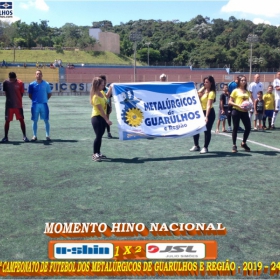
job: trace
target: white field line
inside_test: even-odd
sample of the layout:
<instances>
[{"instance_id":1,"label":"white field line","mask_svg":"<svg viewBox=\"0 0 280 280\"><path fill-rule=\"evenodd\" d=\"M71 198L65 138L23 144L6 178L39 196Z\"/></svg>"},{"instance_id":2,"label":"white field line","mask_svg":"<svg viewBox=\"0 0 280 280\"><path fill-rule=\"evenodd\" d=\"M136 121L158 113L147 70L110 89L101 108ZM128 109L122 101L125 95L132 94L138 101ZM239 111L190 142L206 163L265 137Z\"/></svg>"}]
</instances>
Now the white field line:
<instances>
[{"instance_id":1,"label":"white field line","mask_svg":"<svg viewBox=\"0 0 280 280\"><path fill-rule=\"evenodd\" d=\"M263 144L255 141L249 140L246 141L254 144L267 148L280 152L280 149L278 148ZM232 137L231 133L215 133L215 131L210 131L216 134L214 135L222 135L228 137L232 138L230 137ZM243 139L244 138L237 137L237 139L242 141Z\"/></svg>"}]
</instances>

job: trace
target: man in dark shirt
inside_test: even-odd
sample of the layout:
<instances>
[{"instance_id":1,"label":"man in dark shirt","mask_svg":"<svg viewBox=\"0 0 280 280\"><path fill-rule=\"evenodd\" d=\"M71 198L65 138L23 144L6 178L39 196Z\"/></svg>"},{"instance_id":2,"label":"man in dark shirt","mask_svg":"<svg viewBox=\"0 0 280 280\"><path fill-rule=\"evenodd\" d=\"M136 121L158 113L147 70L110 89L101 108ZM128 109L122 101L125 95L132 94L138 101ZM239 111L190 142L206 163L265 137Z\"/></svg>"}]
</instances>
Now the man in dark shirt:
<instances>
[{"instance_id":1,"label":"man in dark shirt","mask_svg":"<svg viewBox=\"0 0 280 280\"><path fill-rule=\"evenodd\" d=\"M9 141L8 139L8 135L10 123L13 119L14 115L16 116L16 120L19 120L21 128L23 135L23 141L25 142L29 142L28 138L26 136L26 128L24 120L23 108L22 103L22 99L24 91L24 86L23 82L16 77L16 73L10 71L9 76L9 80L5 80L3 84L3 92L4 90L6 96L5 113L5 123L4 127L5 135L1 142L4 143Z\"/></svg>"}]
</instances>

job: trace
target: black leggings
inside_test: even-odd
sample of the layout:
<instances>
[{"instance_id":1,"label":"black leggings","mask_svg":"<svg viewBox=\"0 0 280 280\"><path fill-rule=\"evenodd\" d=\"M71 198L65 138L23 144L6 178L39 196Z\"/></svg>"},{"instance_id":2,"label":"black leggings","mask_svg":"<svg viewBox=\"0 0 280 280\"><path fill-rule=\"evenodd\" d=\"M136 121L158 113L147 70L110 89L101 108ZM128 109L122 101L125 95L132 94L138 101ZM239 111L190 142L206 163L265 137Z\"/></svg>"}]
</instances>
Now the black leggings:
<instances>
[{"instance_id":1,"label":"black leggings","mask_svg":"<svg viewBox=\"0 0 280 280\"><path fill-rule=\"evenodd\" d=\"M233 145L236 145L237 133L239 126L240 120L241 120L244 126L245 130L243 136L243 141L245 144L247 140L251 130L251 123L248 112L242 112L235 109L233 109L232 112L233 128L232 137Z\"/></svg>"},{"instance_id":2,"label":"black leggings","mask_svg":"<svg viewBox=\"0 0 280 280\"><path fill-rule=\"evenodd\" d=\"M232 106L228 106L227 116L228 126L232 127L231 126L232 114Z\"/></svg>"},{"instance_id":3,"label":"black leggings","mask_svg":"<svg viewBox=\"0 0 280 280\"><path fill-rule=\"evenodd\" d=\"M105 131L107 123L106 123L105 119L101 116L95 116L91 118L91 121L96 137L93 143L93 154L100 153L100 150L102 141L102 137Z\"/></svg>"},{"instance_id":4,"label":"black leggings","mask_svg":"<svg viewBox=\"0 0 280 280\"><path fill-rule=\"evenodd\" d=\"M208 121L206 125L206 131L204 131L204 147L207 148L208 148L209 145L211 140L211 131L213 124L215 120L215 113L214 108L211 108L208 118ZM200 135L198 134L197 134L193 136L195 146L199 146L199 139ZM206 111L203 111L204 115L205 117L206 115Z\"/></svg>"}]
</instances>

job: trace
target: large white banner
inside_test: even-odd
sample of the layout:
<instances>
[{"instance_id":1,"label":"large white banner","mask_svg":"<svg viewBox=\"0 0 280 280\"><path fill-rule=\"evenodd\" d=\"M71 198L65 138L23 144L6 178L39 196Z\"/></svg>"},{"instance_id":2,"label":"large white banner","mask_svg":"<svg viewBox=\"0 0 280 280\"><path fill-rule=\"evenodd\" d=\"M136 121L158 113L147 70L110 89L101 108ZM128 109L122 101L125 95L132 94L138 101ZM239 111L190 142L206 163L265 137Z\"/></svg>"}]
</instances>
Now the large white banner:
<instances>
[{"instance_id":1,"label":"large white banner","mask_svg":"<svg viewBox=\"0 0 280 280\"><path fill-rule=\"evenodd\" d=\"M160 137L185 137L192 136L205 130L205 119L194 82L182 83L151 82L149 83L128 83L124 84L118 83L113 84L113 96L116 109L119 131L119 136L120 140L133 140L141 138Z\"/></svg>"}]
</instances>

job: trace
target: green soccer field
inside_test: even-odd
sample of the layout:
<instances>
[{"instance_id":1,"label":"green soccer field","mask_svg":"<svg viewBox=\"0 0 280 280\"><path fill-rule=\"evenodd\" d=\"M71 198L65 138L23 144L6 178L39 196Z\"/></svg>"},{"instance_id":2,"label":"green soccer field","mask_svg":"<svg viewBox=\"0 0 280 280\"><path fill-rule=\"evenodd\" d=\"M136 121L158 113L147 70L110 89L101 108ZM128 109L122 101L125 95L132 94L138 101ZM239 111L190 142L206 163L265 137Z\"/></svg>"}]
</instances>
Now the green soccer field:
<instances>
[{"instance_id":1,"label":"green soccer field","mask_svg":"<svg viewBox=\"0 0 280 280\"><path fill-rule=\"evenodd\" d=\"M279 188L280 130L250 133L248 144L253 152L247 153L240 148L237 154L231 153L232 143L230 134L213 134L208 154L202 155L188 150L193 146L193 138L119 141L115 111L111 114L113 139L103 138L102 152L110 158L100 163L91 160L94 135L90 120L91 107L86 96L53 97L49 100L51 133L52 142L45 142L44 121L38 121L38 142L23 143L19 122L15 121L10 124L9 143L0 144L1 201L0 260L48 260L48 243L51 239L44 234L45 222L103 222L109 225L114 222L150 223L222 223L227 229L227 236L193 236L169 237L169 239L214 240L218 241L218 260L223 261L228 259L240 265L245 261L261 261L267 266L273 261L280 261L279 236ZM32 137L30 114L30 100L24 96L24 109L28 138ZM4 107L5 97L0 97L1 131L1 139L4 135ZM280 128L280 116L275 125ZM152 234L144 239L155 239ZM205 136L201 135L201 145Z\"/></svg>"}]
</instances>

